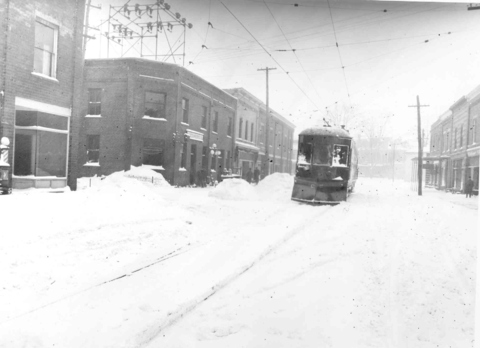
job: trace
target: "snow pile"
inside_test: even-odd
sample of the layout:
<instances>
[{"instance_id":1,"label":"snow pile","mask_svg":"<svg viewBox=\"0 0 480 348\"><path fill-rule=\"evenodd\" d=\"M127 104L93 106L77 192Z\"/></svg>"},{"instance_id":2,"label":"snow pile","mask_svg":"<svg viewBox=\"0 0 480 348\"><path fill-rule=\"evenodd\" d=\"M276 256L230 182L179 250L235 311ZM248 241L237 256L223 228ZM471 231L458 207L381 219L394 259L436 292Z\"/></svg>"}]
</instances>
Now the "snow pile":
<instances>
[{"instance_id":1,"label":"snow pile","mask_svg":"<svg viewBox=\"0 0 480 348\"><path fill-rule=\"evenodd\" d=\"M293 178L290 174L284 173L275 173L268 176L261 180L256 188L257 193L262 199L269 200L281 201L290 200L293 186Z\"/></svg>"},{"instance_id":2,"label":"snow pile","mask_svg":"<svg viewBox=\"0 0 480 348\"><path fill-rule=\"evenodd\" d=\"M120 171L113 173L99 181L96 181L95 186L91 187L95 191L110 194L119 194L121 195L127 192L131 192L137 195L140 195L145 197L151 195L153 190L157 187L163 188L171 188L170 184L166 181L162 175L148 168L136 167L132 166L130 171Z\"/></svg>"},{"instance_id":3,"label":"snow pile","mask_svg":"<svg viewBox=\"0 0 480 348\"><path fill-rule=\"evenodd\" d=\"M219 184L211 191L210 191L208 196L225 200L253 200L257 198L255 190L249 183L242 179L229 179L223 181Z\"/></svg>"}]
</instances>

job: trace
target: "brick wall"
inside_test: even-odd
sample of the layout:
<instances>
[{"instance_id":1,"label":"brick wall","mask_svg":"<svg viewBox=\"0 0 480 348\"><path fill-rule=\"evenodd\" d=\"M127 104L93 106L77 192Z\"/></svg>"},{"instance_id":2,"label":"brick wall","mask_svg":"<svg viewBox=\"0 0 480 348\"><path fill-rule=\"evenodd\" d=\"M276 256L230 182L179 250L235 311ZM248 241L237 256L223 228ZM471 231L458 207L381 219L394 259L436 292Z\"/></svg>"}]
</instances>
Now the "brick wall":
<instances>
[{"instance_id":1,"label":"brick wall","mask_svg":"<svg viewBox=\"0 0 480 348\"><path fill-rule=\"evenodd\" d=\"M130 165L138 166L142 164L144 138L164 140L164 169L162 173L169 182L180 185L188 185L192 169L199 170L202 165L202 150L204 145L210 147L214 142L218 149L233 152L233 141L227 135L228 117L234 117L236 99L200 78L175 65L137 58L86 60L86 81L83 95L82 128L80 139L80 152L78 164L81 169L81 176L107 175L120 170L128 169ZM166 120L145 119L145 91L161 93L166 94ZM100 134L100 167L84 166L87 160L86 141L88 134ZM102 107L101 118L86 117L88 105L88 88L103 88ZM203 142L192 139L187 140L186 156L187 160L186 171L179 171L181 150L185 142L184 135L188 130L203 134ZM189 99L189 119L187 124L182 123L181 98ZM208 107L208 125L206 130L201 127L202 106ZM212 132L213 115L217 111L219 116L217 132ZM196 145L196 162L190 164L192 145ZM177 133L175 144L172 136Z\"/></svg>"},{"instance_id":2,"label":"brick wall","mask_svg":"<svg viewBox=\"0 0 480 348\"><path fill-rule=\"evenodd\" d=\"M10 138L12 145L14 136L15 104L15 97L20 97L66 108L73 108L78 101L75 90L79 91L81 87L82 65L82 26L84 15L85 0L40 0L34 1L12 0L0 0L0 18L2 30L0 41L1 73L5 95L0 116L1 120L1 135ZM55 79L49 79L32 74L34 61L35 25L36 15L59 26L57 46L56 73ZM78 138L78 129L75 110L71 117L71 145L69 158L75 161L76 153L75 143ZM69 168L69 183L72 189L76 189L75 168ZM12 163L13 151L10 151L10 163Z\"/></svg>"}]
</instances>

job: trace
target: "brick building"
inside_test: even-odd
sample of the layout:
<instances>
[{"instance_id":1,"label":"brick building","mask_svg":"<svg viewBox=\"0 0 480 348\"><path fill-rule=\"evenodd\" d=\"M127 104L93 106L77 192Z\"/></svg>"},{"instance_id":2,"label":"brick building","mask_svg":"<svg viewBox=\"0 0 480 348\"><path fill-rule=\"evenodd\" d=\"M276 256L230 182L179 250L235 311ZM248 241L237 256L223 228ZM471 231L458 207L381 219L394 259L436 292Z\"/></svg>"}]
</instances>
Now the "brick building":
<instances>
[{"instance_id":1,"label":"brick building","mask_svg":"<svg viewBox=\"0 0 480 348\"><path fill-rule=\"evenodd\" d=\"M466 180L470 177L475 181L474 192L478 193L479 176L480 132L477 125L480 118L480 86L468 94L462 97L437 119L431 127L430 136L430 154L424 160L424 166L427 171L426 184L441 189L457 192L463 191Z\"/></svg>"},{"instance_id":2,"label":"brick building","mask_svg":"<svg viewBox=\"0 0 480 348\"><path fill-rule=\"evenodd\" d=\"M269 160L267 160L266 149L267 139L266 128L267 130L266 105L261 101L243 88L236 88L224 90L238 99L236 114L237 118L235 122L235 170L244 177L249 168L260 167L262 177L275 172L292 173L292 153L295 158L297 153L293 154L293 133L295 126L278 113L270 109L270 116L269 123L270 131L268 139L269 144L268 153Z\"/></svg>"},{"instance_id":3,"label":"brick building","mask_svg":"<svg viewBox=\"0 0 480 348\"><path fill-rule=\"evenodd\" d=\"M76 111L81 88L83 60L82 51L82 32L85 4L85 0L0 0L0 87L0 137L7 137L10 141L10 148L8 160L14 188L41 187L63 187L67 185L67 180L72 189L76 189L76 154L79 126Z\"/></svg>"},{"instance_id":4,"label":"brick building","mask_svg":"<svg viewBox=\"0 0 480 348\"><path fill-rule=\"evenodd\" d=\"M83 116L80 141L79 164L80 176L107 175L116 171L127 170L132 166L147 166L161 173L171 184L183 186L195 182L201 169L215 177L225 169L231 168L234 148L233 132L237 99L180 66L139 58L121 58L119 59L94 59L85 61L85 86L82 112Z\"/></svg>"}]
</instances>

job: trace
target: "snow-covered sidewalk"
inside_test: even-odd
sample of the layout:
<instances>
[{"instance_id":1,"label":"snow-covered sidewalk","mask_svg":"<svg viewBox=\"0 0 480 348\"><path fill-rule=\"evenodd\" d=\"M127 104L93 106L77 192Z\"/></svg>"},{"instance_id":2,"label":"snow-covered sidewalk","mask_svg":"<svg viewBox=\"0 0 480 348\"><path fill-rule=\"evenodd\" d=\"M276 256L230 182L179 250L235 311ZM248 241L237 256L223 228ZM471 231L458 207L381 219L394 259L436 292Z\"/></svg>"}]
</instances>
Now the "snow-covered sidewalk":
<instances>
[{"instance_id":1,"label":"snow-covered sidewalk","mask_svg":"<svg viewBox=\"0 0 480 348\"><path fill-rule=\"evenodd\" d=\"M444 193L427 189L420 198L403 183L360 179L355 193L348 202L332 207L303 205L290 201L293 177L277 174L268 177L256 187L239 180L229 180L214 188L171 188L159 178L155 183L133 179L119 173L79 191L56 194L26 192L0 197L5 202L2 216L17 216L21 208L29 219L8 219L1 228L4 242L0 247L1 283L0 309L0 347L7 347L227 347L317 347L473 347L473 315L478 199Z\"/></svg>"}]
</instances>

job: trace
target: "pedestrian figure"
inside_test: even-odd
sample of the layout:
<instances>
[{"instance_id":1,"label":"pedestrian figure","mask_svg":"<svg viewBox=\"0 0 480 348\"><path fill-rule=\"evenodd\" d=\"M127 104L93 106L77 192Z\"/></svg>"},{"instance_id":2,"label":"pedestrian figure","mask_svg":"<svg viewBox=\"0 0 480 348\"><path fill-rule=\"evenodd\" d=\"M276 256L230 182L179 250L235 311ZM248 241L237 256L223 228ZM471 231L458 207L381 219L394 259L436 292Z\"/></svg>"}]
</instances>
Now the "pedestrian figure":
<instances>
[{"instance_id":1,"label":"pedestrian figure","mask_svg":"<svg viewBox=\"0 0 480 348\"><path fill-rule=\"evenodd\" d=\"M249 184L250 184L252 180L252 176L253 174L251 169L250 167L246 175L246 179Z\"/></svg>"},{"instance_id":2,"label":"pedestrian figure","mask_svg":"<svg viewBox=\"0 0 480 348\"><path fill-rule=\"evenodd\" d=\"M260 177L260 171L258 167L255 167L255 169L253 173L253 179L256 185L258 185L258 184Z\"/></svg>"},{"instance_id":3,"label":"pedestrian figure","mask_svg":"<svg viewBox=\"0 0 480 348\"><path fill-rule=\"evenodd\" d=\"M474 181L473 181L470 176L466 182L465 187L466 198L470 198L472 195L474 185Z\"/></svg>"}]
</instances>

